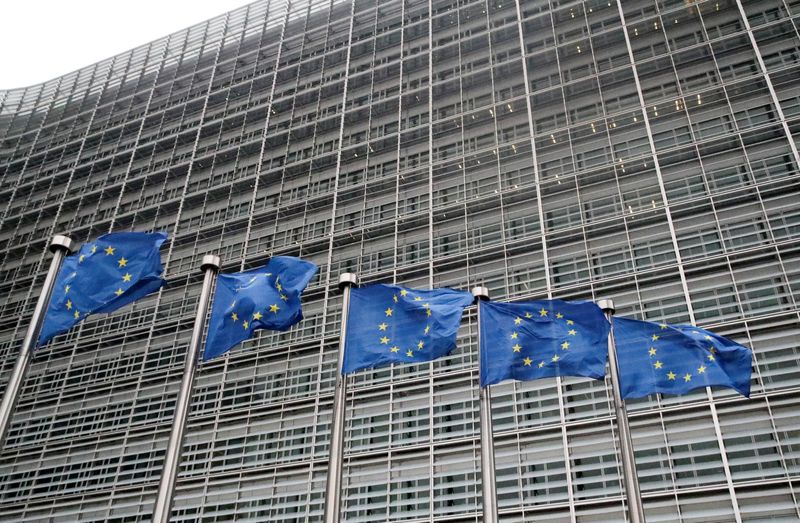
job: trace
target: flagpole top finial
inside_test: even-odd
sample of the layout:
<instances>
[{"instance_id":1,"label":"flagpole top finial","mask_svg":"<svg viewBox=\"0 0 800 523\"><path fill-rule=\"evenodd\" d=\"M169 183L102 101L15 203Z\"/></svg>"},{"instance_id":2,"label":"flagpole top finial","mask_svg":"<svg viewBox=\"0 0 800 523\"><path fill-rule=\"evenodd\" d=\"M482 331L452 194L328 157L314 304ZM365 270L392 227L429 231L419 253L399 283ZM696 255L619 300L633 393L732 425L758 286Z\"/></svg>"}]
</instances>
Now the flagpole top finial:
<instances>
[{"instance_id":1,"label":"flagpole top finial","mask_svg":"<svg viewBox=\"0 0 800 523\"><path fill-rule=\"evenodd\" d=\"M346 272L340 275L339 280L339 288L343 289L349 286L358 286L358 279L355 273Z\"/></svg>"},{"instance_id":2,"label":"flagpole top finial","mask_svg":"<svg viewBox=\"0 0 800 523\"><path fill-rule=\"evenodd\" d=\"M601 299L596 302L599 307L605 312L610 312L612 315L615 311L614 303L612 299Z\"/></svg>"},{"instance_id":3,"label":"flagpole top finial","mask_svg":"<svg viewBox=\"0 0 800 523\"><path fill-rule=\"evenodd\" d=\"M484 286L475 286L472 290L472 294L475 298L476 302L482 300L489 300L489 289Z\"/></svg>"},{"instance_id":4,"label":"flagpole top finial","mask_svg":"<svg viewBox=\"0 0 800 523\"><path fill-rule=\"evenodd\" d=\"M62 249L66 250L69 254L73 249L73 243L72 239L67 236L63 235L55 235L52 239L50 243L49 248L51 252L55 252Z\"/></svg>"},{"instance_id":5,"label":"flagpole top finial","mask_svg":"<svg viewBox=\"0 0 800 523\"><path fill-rule=\"evenodd\" d=\"M208 269L219 270L220 266L220 257L212 254L208 254L203 256L201 264L201 271L205 272Z\"/></svg>"}]
</instances>

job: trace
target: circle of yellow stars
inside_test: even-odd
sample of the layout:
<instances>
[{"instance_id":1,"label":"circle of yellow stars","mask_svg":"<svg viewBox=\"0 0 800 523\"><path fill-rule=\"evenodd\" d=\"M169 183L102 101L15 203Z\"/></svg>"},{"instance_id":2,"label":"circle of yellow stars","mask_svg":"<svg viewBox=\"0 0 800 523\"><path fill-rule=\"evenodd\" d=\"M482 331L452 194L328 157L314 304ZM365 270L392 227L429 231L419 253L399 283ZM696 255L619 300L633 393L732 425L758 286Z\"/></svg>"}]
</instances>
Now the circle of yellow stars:
<instances>
[{"instance_id":1,"label":"circle of yellow stars","mask_svg":"<svg viewBox=\"0 0 800 523\"><path fill-rule=\"evenodd\" d=\"M129 260L122 255L117 256L116 248L111 245L107 245L102 251L106 257L111 256L116 258L117 267L123 273L120 278L121 282L113 294L118 297L125 293L122 283L131 283L133 275L128 272L127 267ZM89 312L82 313L76 307L69 296L65 303L66 310L72 311L73 318L77 320L83 315L88 316ZM89 247L89 255L82 253L78 256L78 266L82 265L87 259L93 257L98 251L98 247L96 244ZM67 284L64 288L64 295L69 294L72 289L71 285ZM73 272L72 277L76 276L78 272Z\"/></svg>"},{"instance_id":2,"label":"circle of yellow stars","mask_svg":"<svg viewBox=\"0 0 800 523\"><path fill-rule=\"evenodd\" d=\"M577 331L574 320L565 318L564 314L560 312L556 312L551 315L552 311L542 308L538 312L538 318L547 318L553 320L563 320L568 329L563 341L560 344L561 351L568 351L572 345L570 338L577 335ZM509 334L510 340L513 344L511 348L514 353L522 353L523 347L519 342L519 332L514 330ZM514 325L519 326L523 324L524 320L530 320L534 318L534 313L526 312L523 317L517 316L514 320ZM527 356L522 359L523 366L531 368L534 364L534 360ZM563 357L556 353L548 360L552 363L557 363ZM544 368L548 363L544 359L535 364L538 369Z\"/></svg>"},{"instance_id":3,"label":"circle of yellow stars","mask_svg":"<svg viewBox=\"0 0 800 523\"><path fill-rule=\"evenodd\" d=\"M392 304L384 310L385 319L381 323L377 325L378 333L378 342L381 347L386 346L392 354L398 354L404 351L405 356L409 358L414 358L415 351L422 351L425 347L425 342L424 338L430 334L430 325L426 323L423 333L414 347L403 349L392 341L387 334L390 325L385 322L393 320L395 310ZM392 300L393 304L397 304L401 298L410 298L417 302L423 302L422 306L428 318L432 316L432 311L429 303L425 302L422 297L410 295L411 293L406 289L401 289L399 292L393 295Z\"/></svg>"},{"instance_id":4,"label":"circle of yellow stars","mask_svg":"<svg viewBox=\"0 0 800 523\"><path fill-rule=\"evenodd\" d=\"M246 330L249 329L253 321L258 321L265 317L274 316L278 314L281 309L280 302L276 302L268 305L263 314L260 310L255 312L250 316L241 316L235 311L230 314L229 318L235 323L237 323L241 320L242 329ZM283 302L288 302L288 297L284 292L283 286L280 282L280 275L276 276L276 277L273 285L278 292L280 300ZM267 277L272 275L271 273L267 273L262 276ZM236 291L240 290L238 287Z\"/></svg>"},{"instance_id":5,"label":"circle of yellow stars","mask_svg":"<svg viewBox=\"0 0 800 523\"><path fill-rule=\"evenodd\" d=\"M657 342L661 339L662 335L654 333L650 338L650 345L648 349L648 354L651 359L654 370L664 373L664 364L658 357L658 348L656 348ZM681 379L686 383L690 383L695 375L690 372L686 372L681 375L669 369L663 375L669 382ZM717 349L711 344L708 349L710 353L706 356L706 360L711 364L716 361L716 357ZM706 373L707 367L702 363L696 370L697 375L701 375ZM659 324L660 331L668 330L669 326L665 324ZM703 339L709 341L713 339L711 336L706 334ZM691 332L696 335L703 334L696 330Z\"/></svg>"}]
</instances>

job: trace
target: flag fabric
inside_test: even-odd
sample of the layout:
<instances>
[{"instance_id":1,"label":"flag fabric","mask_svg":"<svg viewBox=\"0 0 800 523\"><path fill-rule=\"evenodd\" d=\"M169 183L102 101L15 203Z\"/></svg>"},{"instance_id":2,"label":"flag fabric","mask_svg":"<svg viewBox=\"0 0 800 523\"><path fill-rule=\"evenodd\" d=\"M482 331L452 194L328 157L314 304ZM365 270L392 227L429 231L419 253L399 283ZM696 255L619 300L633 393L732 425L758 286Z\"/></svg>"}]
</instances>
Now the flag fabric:
<instances>
[{"instance_id":1,"label":"flag fabric","mask_svg":"<svg viewBox=\"0 0 800 523\"><path fill-rule=\"evenodd\" d=\"M165 233L118 232L100 236L95 242L83 245L78 252L66 257L56 279L47 311L38 339L38 347L43 346L56 336L64 333L93 313L109 313L160 289L166 282L161 276L163 269L161 265L159 249L168 237Z\"/></svg>"},{"instance_id":2,"label":"flag fabric","mask_svg":"<svg viewBox=\"0 0 800 523\"><path fill-rule=\"evenodd\" d=\"M750 349L698 327L686 325L667 325L620 317L614 319L614 331L620 378L620 387L623 398L636 398L655 393L685 394L695 389L710 386L720 386L732 388L749 398L752 360L752 353Z\"/></svg>"},{"instance_id":3,"label":"flag fabric","mask_svg":"<svg viewBox=\"0 0 800 523\"><path fill-rule=\"evenodd\" d=\"M456 337L464 308L472 304L475 300L471 293L449 289L417 290L393 285L378 284L351 290L342 374L347 374L363 369L380 367L395 363L417 363L434 360L447 354L456 346Z\"/></svg>"},{"instance_id":4,"label":"flag fabric","mask_svg":"<svg viewBox=\"0 0 800 523\"><path fill-rule=\"evenodd\" d=\"M482 301L480 305L480 386L484 387L509 379L524 381L557 376L580 376L600 379L604 378L607 359L609 324L600 308L592 302L566 302L559 299L510 303Z\"/></svg>"},{"instance_id":5,"label":"flag fabric","mask_svg":"<svg viewBox=\"0 0 800 523\"><path fill-rule=\"evenodd\" d=\"M317 270L316 264L295 257L275 256L265 266L244 272L218 275L217 282L203 358L207 361L226 352L238 344L252 337L256 330L265 329L286 331L302 319L301 295Z\"/></svg>"}]
</instances>

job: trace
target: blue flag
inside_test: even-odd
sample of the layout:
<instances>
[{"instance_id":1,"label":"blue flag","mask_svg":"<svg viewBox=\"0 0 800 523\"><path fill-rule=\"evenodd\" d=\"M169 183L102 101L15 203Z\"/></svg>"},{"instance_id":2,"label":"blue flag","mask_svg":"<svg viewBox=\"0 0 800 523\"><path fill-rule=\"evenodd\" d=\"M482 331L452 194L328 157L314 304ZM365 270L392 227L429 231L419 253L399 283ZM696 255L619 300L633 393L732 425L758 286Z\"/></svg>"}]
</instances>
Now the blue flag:
<instances>
[{"instance_id":1,"label":"blue flag","mask_svg":"<svg viewBox=\"0 0 800 523\"><path fill-rule=\"evenodd\" d=\"M472 304L474 299L471 293L449 289L415 290L393 285L379 284L352 289L344 351L343 374L348 374L362 369L379 367L395 363L416 363L433 360L448 354L456 345L456 337L464 308Z\"/></svg>"},{"instance_id":2,"label":"blue flag","mask_svg":"<svg viewBox=\"0 0 800 523\"><path fill-rule=\"evenodd\" d=\"M620 317L614 319L614 330L620 377L622 398L636 398L655 393L685 394L694 389L709 386L722 386L732 388L749 398L752 357L751 350L732 341L697 327L682 325L667 325Z\"/></svg>"},{"instance_id":3,"label":"blue flag","mask_svg":"<svg viewBox=\"0 0 800 523\"><path fill-rule=\"evenodd\" d=\"M218 276L206 343L203 358L207 361L226 352L236 345L250 338L256 330L265 329L285 331L302 319L301 295L318 269L314 263L294 257L278 256L272 258L265 266L240 273L222 274Z\"/></svg>"},{"instance_id":4,"label":"blue flag","mask_svg":"<svg viewBox=\"0 0 800 523\"><path fill-rule=\"evenodd\" d=\"M161 278L162 270L159 249L167 238L165 233L120 232L103 235L93 243L83 245L78 252L66 257L55 281L51 299L38 340L38 346L43 346L54 337L64 333L91 314L111 312L158 290L166 282Z\"/></svg>"},{"instance_id":5,"label":"blue flag","mask_svg":"<svg viewBox=\"0 0 800 523\"><path fill-rule=\"evenodd\" d=\"M480 302L480 386L484 387L508 379L524 381L556 376L579 376L601 379L605 376L605 366L607 359L609 324L600 308L592 302L567 302L559 300L544 300L515 303Z\"/></svg>"}]
</instances>

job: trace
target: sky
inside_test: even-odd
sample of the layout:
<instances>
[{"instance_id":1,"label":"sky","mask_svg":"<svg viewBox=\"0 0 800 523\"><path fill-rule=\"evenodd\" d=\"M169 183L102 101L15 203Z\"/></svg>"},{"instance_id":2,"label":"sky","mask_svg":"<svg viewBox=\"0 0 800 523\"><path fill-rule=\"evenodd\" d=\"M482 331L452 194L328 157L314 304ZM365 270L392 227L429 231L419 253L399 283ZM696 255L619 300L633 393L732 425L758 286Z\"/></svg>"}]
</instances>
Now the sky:
<instances>
[{"instance_id":1,"label":"sky","mask_svg":"<svg viewBox=\"0 0 800 523\"><path fill-rule=\"evenodd\" d=\"M249 3L249 0L136 0L132 1L112 0L5 0L0 9L0 89L20 88L40 83L92 64Z\"/></svg>"}]
</instances>

